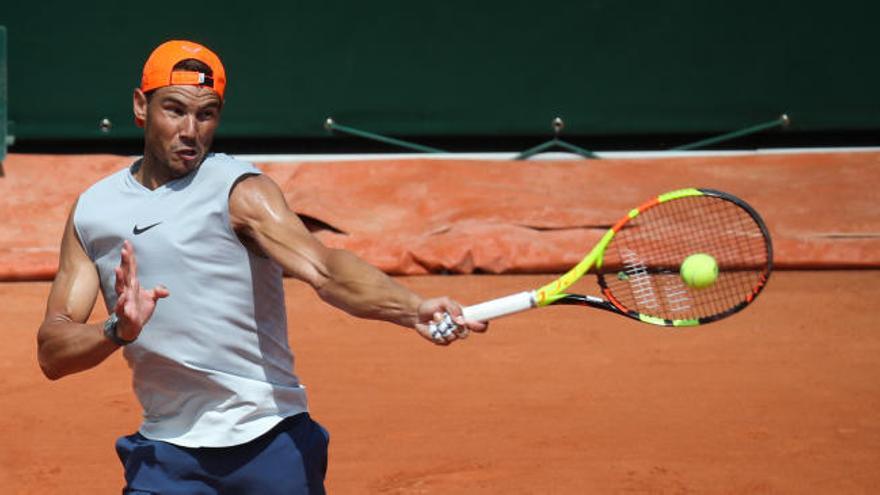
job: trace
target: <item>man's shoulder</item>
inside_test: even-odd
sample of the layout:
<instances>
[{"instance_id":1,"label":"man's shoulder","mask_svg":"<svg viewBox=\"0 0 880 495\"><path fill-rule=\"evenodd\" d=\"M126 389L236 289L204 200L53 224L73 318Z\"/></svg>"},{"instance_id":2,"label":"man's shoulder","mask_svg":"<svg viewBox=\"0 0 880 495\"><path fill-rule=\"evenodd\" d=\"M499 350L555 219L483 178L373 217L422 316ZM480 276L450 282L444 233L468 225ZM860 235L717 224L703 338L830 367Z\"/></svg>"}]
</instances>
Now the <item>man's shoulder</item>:
<instances>
[{"instance_id":1,"label":"man's shoulder","mask_svg":"<svg viewBox=\"0 0 880 495\"><path fill-rule=\"evenodd\" d=\"M223 153L211 153L206 158L203 166L222 168L229 170L253 170L259 174L259 169L251 162L244 161Z\"/></svg>"},{"instance_id":2,"label":"man's shoulder","mask_svg":"<svg viewBox=\"0 0 880 495\"><path fill-rule=\"evenodd\" d=\"M82 196L95 194L100 192L119 187L119 185L125 178L125 174L129 173L130 165L107 175L97 181L87 188L81 195Z\"/></svg>"},{"instance_id":3,"label":"man's shoulder","mask_svg":"<svg viewBox=\"0 0 880 495\"><path fill-rule=\"evenodd\" d=\"M74 221L78 226L87 219L104 218L113 208L109 205L117 205L120 200L125 197L126 189L126 174L130 175L130 167L125 167L100 179L84 190L76 200L73 212Z\"/></svg>"},{"instance_id":4,"label":"man's shoulder","mask_svg":"<svg viewBox=\"0 0 880 495\"><path fill-rule=\"evenodd\" d=\"M217 153L212 153L205 160L199 170L197 181L200 187L206 187L211 191L222 190L230 191L242 178L253 175L259 175L263 173L255 166L251 163L237 159L228 155Z\"/></svg>"}]
</instances>

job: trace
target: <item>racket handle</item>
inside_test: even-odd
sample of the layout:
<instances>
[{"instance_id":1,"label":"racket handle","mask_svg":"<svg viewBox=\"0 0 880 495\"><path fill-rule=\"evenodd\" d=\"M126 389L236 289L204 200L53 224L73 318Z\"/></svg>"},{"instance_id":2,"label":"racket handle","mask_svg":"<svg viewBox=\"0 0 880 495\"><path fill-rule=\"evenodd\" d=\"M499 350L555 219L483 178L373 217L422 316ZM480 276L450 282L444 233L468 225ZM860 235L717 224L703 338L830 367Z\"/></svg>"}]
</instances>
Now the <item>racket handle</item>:
<instances>
[{"instance_id":1,"label":"racket handle","mask_svg":"<svg viewBox=\"0 0 880 495\"><path fill-rule=\"evenodd\" d=\"M471 306L462 308L463 315L466 319L476 321L486 321L507 315L530 309L535 307L534 298L534 292L529 291L515 294L495 299Z\"/></svg>"}]
</instances>

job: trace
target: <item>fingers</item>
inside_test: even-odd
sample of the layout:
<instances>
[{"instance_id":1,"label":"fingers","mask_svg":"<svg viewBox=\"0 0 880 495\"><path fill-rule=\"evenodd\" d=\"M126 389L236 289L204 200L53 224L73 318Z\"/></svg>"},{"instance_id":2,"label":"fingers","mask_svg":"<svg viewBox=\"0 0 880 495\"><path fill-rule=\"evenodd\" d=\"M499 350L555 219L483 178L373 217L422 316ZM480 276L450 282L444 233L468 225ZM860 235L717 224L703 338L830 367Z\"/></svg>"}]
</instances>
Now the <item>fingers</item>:
<instances>
[{"instance_id":1,"label":"fingers","mask_svg":"<svg viewBox=\"0 0 880 495\"><path fill-rule=\"evenodd\" d=\"M434 318L429 327L429 334L430 338L435 344L442 345L448 345L456 340L465 340L469 335L471 330L468 324L461 315L454 317L448 313L438 313L434 313ZM486 324L480 323L477 327L481 331L485 331Z\"/></svg>"},{"instance_id":2,"label":"fingers","mask_svg":"<svg viewBox=\"0 0 880 495\"><path fill-rule=\"evenodd\" d=\"M128 280L129 285L133 285L137 284L137 264L136 257L134 253L134 247L127 239L124 243L124 247L127 247L127 254L129 267Z\"/></svg>"},{"instance_id":3,"label":"fingers","mask_svg":"<svg viewBox=\"0 0 880 495\"><path fill-rule=\"evenodd\" d=\"M117 299L116 304L114 308L114 312L118 314L122 314L124 312L124 308L128 300L128 293L122 292Z\"/></svg>"},{"instance_id":4,"label":"fingers","mask_svg":"<svg viewBox=\"0 0 880 495\"><path fill-rule=\"evenodd\" d=\"M452 317L453 326L452 331L456 336L457 338L462 340L467 338L470 333L470 329L464 317L460 313L459 315Z\"/></svg>"},{"instance_id":5,"label":"fingers","mask_svg":"<svg viewBox=\"0 0 880 495\"><path fill-rule=\"evenodd\" d=\"M117 294L121 294L127 287L136 290L140 289L137 273L138 269L137 262L133 245L129 240L125 240L120 251L120 264L115 270L116 279L115 286L115 290ZM166 294L158 297L166 297Z\"/></svg>"},{"instance_id":6,"label":"fingers","mask_svg":"<svg viewBox=\"0 0 880 495\"><path fill-rule=\"evenodd\" d=\"M428 338L438 345L448 345L447 336L447 329L446 324L443 320L443 314L439 312L434 312L432 318L432 319L428 325Z\"/></svg>"},{"instance_id":7,"label":"fingers","mask_svg":"<svg viewBox=\"0 0 880 495\"><path fill-rule=\"evenodd\" d=\"M465 320L465 325L468 330L479 333L483 333L487 331L489 326L489 322L485 321L481 321Z\"/></svg>"},{"instance_id":8,"label":"fingers","mask_svg":"<svg viewBox=\"0 0 880 495\"><path fill-rule=\"evenodd\" d=\"M425 300L419 310L420 317L424 330L420 330L421 334L437 345L448 345L456 340L462 340L467 338L471 332L486 332L489 323L485 322L467 320L462 314L462 308L458 303L446 297Z\"/></svg>"},{"instance_id":9,"label":"fingers","mask_svg":"<svg viewBox=\"0 0 880 495\"><path fill-rule=\"evenodd\" d=\"M125 239L120 251L120 263L115 269L116 280L115 287L116 294L122 293L125 289L131 285L131 245L129 241Z\"/></svg>"},{"instance_id":10,"label":"fingers","mask_svg":"<svg viewBox=\"0 0 880 495\"><path fill-rule=\"evenodd\" d=\"M163 298L170 296L170 291L166 287L162 285L158 285L151 291L154 301Z\"/></svg>"},{"instance_id":11,"label":"fingers","mask_svg":"<svg viewBox=\"0 0 880 495\"><path fill-rule=\"evenodd\" d=\"M459 337L455 331L458 327L454 322L451 315L445 313L435 312L433 316L433 321L429 324L430 338L435 344L442 345L448 345Z\"/></svg>"},{"instance_id":12,"label":"fingers","mask_svg":"<svg viewBox=\"0 0 880 495\"><path fill-rule=\"evenodd\" d=\"M438 299L440 305L445 312L447 314L451 315L455 324L459 327L462 327L469 332L471 331L480 333L485 332L488 328L488 322L469 320L464 317L463 310L461 306L456 302L445 297Z\"/></svg>"},{"instance_id":13,"label":"fingers","mask_svg":"<svg viewBox=\"0 0 880 495\"><path fill-rule=\"evenodd\" d=\"M151 317L156 307L157 301L170 295L170 291L164 285L158 285L149 290L142 288L138 275L138 267L133 244L125 239L120 249L120 263L115 269L115 289L117 300L113 311L119 317L117 331L118 335L127 340L133 340L137 338L146 323Z\"/></svg>"},{"instance_id":14,"label":"fingers","mask_svg":"<svg viewBox=\"0 0 880 495\"><path fill-rule=\"evenodd\" d=\"M115 274L116 278L115 285L115 291L118 296L123 293L125 288L124 279L124 273L122 268L119 266L115 268Z\"/></svg>"}]
</instances>

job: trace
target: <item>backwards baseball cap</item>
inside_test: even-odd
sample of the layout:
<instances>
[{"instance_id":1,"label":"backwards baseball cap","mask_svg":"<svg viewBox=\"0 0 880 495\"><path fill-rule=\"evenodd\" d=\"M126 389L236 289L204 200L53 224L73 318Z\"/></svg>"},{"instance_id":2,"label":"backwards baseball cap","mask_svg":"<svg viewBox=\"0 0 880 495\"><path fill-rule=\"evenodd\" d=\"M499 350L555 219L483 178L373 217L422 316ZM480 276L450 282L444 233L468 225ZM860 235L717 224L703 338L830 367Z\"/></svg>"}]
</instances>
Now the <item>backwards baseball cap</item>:
<instances>
[{"instance_id":1,"label":"backwards baseball cap","mask_svg":"<svg viewBox=\"0 0 880 495\"><path fill-rule=\"evenodd\" d=\"M171 40L160 45L153 51L144 65L141 86L141 90L145 92L172 85L193 85L211 88L223 99L226 83L225 70L218 56L205 46L194 42L182 40ZM188 59L195 59L207 65L214 72L210 75L201 72L188 70L173 70L174 66L180 62Z\"/></svg>"}]
</instances>

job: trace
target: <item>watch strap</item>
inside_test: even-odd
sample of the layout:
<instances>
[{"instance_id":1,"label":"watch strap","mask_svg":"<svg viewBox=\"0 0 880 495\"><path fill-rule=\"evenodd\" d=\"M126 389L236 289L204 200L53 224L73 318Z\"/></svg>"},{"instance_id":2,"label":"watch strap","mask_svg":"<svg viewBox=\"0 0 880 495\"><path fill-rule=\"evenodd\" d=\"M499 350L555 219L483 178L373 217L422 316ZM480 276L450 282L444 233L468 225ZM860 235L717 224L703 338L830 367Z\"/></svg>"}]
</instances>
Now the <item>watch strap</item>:
<instances>
[{"instance_id":1,"label":"watch strap","mask_svg":"<svg viewBox=\"0 0 880 495\"><path fill-rule=\"evenodd\" d=\"M119 346L125 346L135 341L135 339L130 340L126 340L120 337L117 333L118 316L113 312L104 323L103 329L104 337Z\"/></svg>"}]
</instances>

